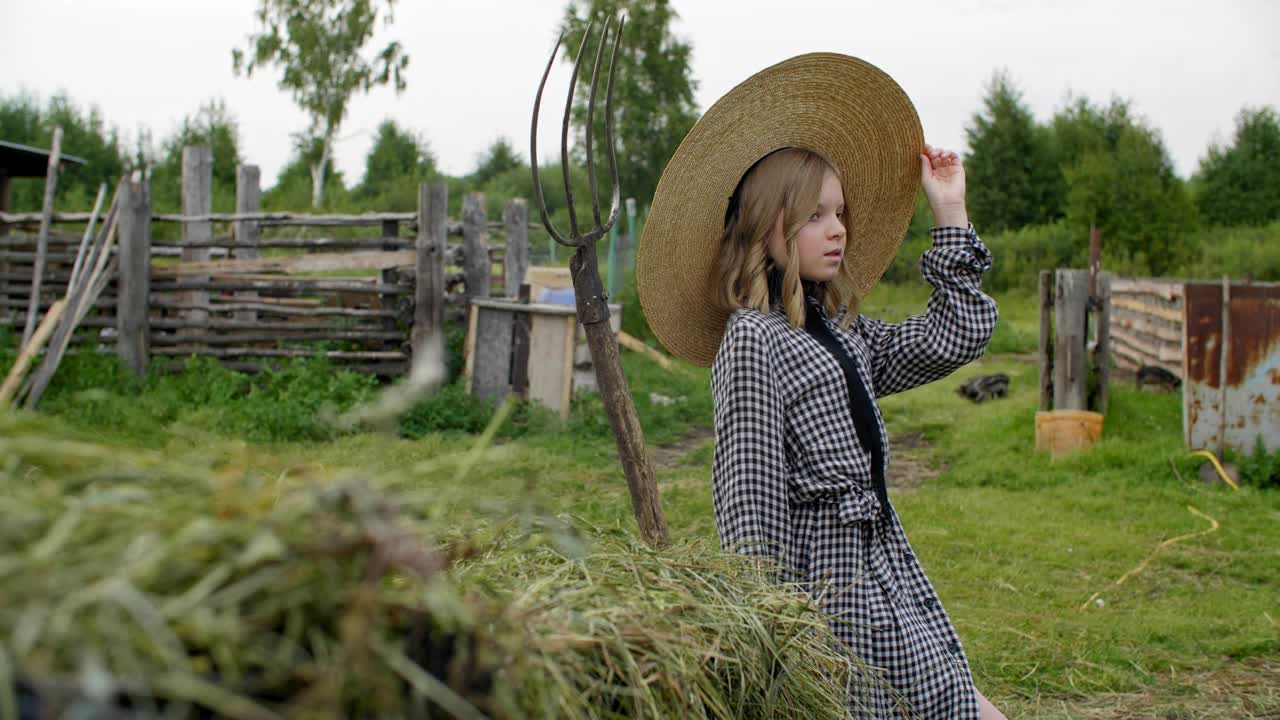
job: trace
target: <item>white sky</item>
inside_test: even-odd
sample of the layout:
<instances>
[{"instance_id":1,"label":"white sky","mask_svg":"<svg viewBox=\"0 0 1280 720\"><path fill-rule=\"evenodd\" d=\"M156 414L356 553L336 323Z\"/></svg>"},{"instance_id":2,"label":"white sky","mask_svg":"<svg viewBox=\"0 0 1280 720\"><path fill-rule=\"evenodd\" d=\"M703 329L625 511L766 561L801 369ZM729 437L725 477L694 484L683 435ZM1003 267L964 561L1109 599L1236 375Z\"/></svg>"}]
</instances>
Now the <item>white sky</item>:
<instances>
[{"instance_id":1,"label":"white sky","mask_svg":"<svg viewBox=\"0 0 1280 720\"><path fill-rule=\"evenodd\" d=\"M1280 2L1273 0L954 0L915 2L887 0L672 0L681 18L673 31L692 43L698 105L702 110L751 73L798 53L823 50L853 54L881 67L901 84L916 104L930 143L963 150L965 126L980 106L985 84L996 67L1008 68L1038 120L1048 119L1070 92L1104 102L1114 95L1132 100L1136 111L1161 131L1181 176L1190 175L1210 142L1230 139L1235 114L1245 105L1280 105ZM145 126L160 140L204 102L220 96L239 120L242 155L262 167L264 184L271 184L290 154L290 133L306 126L306 118L275 85L275 74L233 77L229 52L253 29L256 0L0 0L0 95L25 90L44 98L63 89L81 106L95 105L130 138ZM376 125L386 116L426 136L444 172L468 173L478 155L496 138L505 134L526 157L532 100L565 4L563 0L400 0L389 36L399 39L411 57L404 94L382 89L354 98L335 156L349 183L359 180ZM559 63L543 114L542 155L558 148L555 124L569 68Z\"/></svg>"}]
</instances>

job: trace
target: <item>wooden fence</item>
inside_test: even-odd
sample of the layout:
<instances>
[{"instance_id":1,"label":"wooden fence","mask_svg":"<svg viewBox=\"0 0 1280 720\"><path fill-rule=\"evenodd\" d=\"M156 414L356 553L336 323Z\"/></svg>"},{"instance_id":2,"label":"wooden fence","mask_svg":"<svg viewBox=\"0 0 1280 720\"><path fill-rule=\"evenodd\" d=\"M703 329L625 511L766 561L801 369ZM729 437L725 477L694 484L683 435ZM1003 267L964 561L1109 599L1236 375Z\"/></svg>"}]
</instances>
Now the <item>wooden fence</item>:
<instances>
[{"instance_id":1,"label":"wooden fence","mask_svg":"<svg viewBox=\"0 0 1280 720\"><path fill-rule=\"evenodd\" d=\"M182 214L153 214L148 182L135 176L119 188L116 246L119 272L77 331L76 348L114 349L129 367L140 374L152 360L167 362L189 355L211 356L236 369L254 371L285 357L324 356L348 369L395 377L406 373L413 354L448 319L462 319L468 298L515 294L528 266L528 217L524 200L508 201L501 222L488 221L482 194L465 196L460 221L447 219L448 192L445 184L419 186L417 212L338 215L259 212L259 172L255 166L238 167L235 214L212 214L212 158L208 147L194 146L183 149ZM9 324L21 336L30 295L39 214L0 214L0 325ZM78 232L54 229L50 234L40 301L42 311L64 293L81 237ZM152 229L163 222L180 224L179 239L154 239ZM89 221L89 213L54 214L56 225L82 225ZM317 228L324 237L307 236Z\"/></svg>"},{"instance_id":2,"label":"wooden fence","mask_svg":"<svg viewBox=\"0 0 1280 720\"><path fill-rule=\"evenodd\" d=\"M1111 310L1110 333L1112 355L1118 367L1135 371L1141 366L1154 366L1162 368L1181 378L1183 374L1183 296L1185 281L1159 278L1133 278L1111 277Z\"/></svg>"}]
</instances>

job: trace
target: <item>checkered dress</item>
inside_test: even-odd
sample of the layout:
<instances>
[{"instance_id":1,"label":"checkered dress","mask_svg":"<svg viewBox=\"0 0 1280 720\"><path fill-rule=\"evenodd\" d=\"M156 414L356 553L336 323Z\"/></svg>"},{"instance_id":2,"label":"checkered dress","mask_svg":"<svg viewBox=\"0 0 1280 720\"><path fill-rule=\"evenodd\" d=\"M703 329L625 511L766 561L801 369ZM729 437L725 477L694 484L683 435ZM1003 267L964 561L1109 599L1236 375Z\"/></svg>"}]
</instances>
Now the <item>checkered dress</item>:
<instances>
[{"instance_id":1,"label":"checkered dress","mask_svg":"<svg viewBox=\"0 0 1280 720\"><path fill-rule=\"evenodd\" d=\"M768 315L742 308L731 316L712 371L716 439L713 474L714 511L723 546L780 562L789 581L800 584L829 615L836 635L869 664L880 669L893 691L856 689L850 707L855 714L947 720L979 718L973 683L957 634L909 544L893 508L882 509L872 486L871 454L862 447L855 433L845 378L835 358L804 329L793 329L780 310ZM921 259L922 276L935 287L925 313L894 324L859 316L847 332L823 318L858 365L858 372L874 397L900 392L941 378L982 355L998 318L996 304L980 290L980 275L990 267L992 257L971 226L933 228L933 246ZM879 409L875 408L884 458L888 458L887 439Z\"/></svg>"}]
</instances>

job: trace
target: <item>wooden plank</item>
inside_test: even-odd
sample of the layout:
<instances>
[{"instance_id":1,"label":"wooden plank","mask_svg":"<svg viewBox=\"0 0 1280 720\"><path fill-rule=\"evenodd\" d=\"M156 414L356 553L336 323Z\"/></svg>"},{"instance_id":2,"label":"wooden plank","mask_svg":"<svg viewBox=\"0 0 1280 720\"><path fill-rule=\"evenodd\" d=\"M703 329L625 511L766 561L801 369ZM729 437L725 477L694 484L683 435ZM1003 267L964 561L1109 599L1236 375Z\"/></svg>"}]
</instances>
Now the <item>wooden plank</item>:
<instances>
[{"instance_id":1,"label":"wooden plank","mask_svg":"<svg viewBox=\"0 0 1280 720\"><path fill-rule=\"evenodd\" d=\"M1171 302L1180 302L1182 298L1182 282L1170 280L1123 278L1115 277L1112 281L1112 295L1147 295Z\"/></svg>"},{"instance_id":2,"label":"wooden plank","mask_svg":"<svg viewBox=\"0 0 1280 720\"><path fill-rule=\"evenodd\" d=\"M337 368L345 372L355 372L390 377L400 377L406 374L408 365L404 362L390 361L386 362L356 363L341 361ZM223 359L219 358L219 362L223 367L240 372L251 373L256 373L280 367L280 361L265 360L258 362L253 362ZM177 373L184 372L186 367L185 361L169 360L160 364L159 368L162 372L171 373Z\"/></svg>"},{"instance_id":3,"label":"wooden plank","mask_svg":"<svg viewBox=\"0 0 1280 720\"><path fill-rule=\"evenodd\" d=\"M1141 353L1117 343L1112 348L1112 354L1117 360L1117 365L1135 370L1145 365L1163 368L1176 376L1181 377L1182 368L1180 363L1163 361L1143 356Z\"/></svg>"},{"instance_id":4,"label":"wooden plank","mask_svg":"<svg viewBox=\"0 0 1280 720\"><path fill-rule=\"evenodd\" d=\"M1166 321L1159 321L1151 316L1122 308L1111 320L1112 327L1117 327L1156 338L1163 341L1181 344L1182 338L1181 327L1172 325Z\"/></svg>"},{"instance_id":5,"label":"wooden plank","mask_svg":"<svg viewBox=\"0 0 1280 720\"><path fill-rule=\"evenodd\" d=\"M165 222L194 223L253 221L264 223L327 226L348 226L352 225L379 226L386 220L410 222L416 218L413 212L399 212L348 214L318 214L282 212L230 213L190 213L185 211L180 214L156 214L152 216L152 221ZM7 213L0 213L0 224L23 224L39 221L39 213ZM81 212L55 213L52 221L62 223L75 223L87 221L89 213Z\"/></svg>"},{"instance_id":6,"label":"wooden plank","mask_svg":"<svg viewBox=\"0 0 1280 720\"><path fill-rule=\"evenodd\" d=\"M107 188L106 183L101 183L96 197L91 219L87 224L78 249L67 284L75 284L81 272L87 257L87 252L93 242L95 224L101 211ZM117 203L117 197L113 197L113 203Z\"/></svg>"},{"instance_id":7,"label":"wooden plank","mask_svg":"<svg viewBox=\"0 0 1280 720\"><path fill-rule=\"evenodd\" d=\"M1048 271L1040 271L1038 279L1040 328L1038 351L1039 355L1039 406L1041 411L1052 411L1053 359L1050 350L1051 324L1050 313L1052 306L1052 274Z\"/></svg>"},{"instance_id":8,"label":"wooden plank","mask_svg":"<svg viewBox=\"0 0 1280 720\"><path fill-rule=\"evenodd\" d=\"M1108 409L1109 401L1110 362L1110 329L1111 325L1110 302L1111 296L1110 289L1111 275L1099 273L1096 277L1096 296L1098 303L1095 315L1098 343L1094 357L1094 369L1098 382L1098 396L1095 411L1105 415Z\"/></svg>"},{"instance_id":9,"label":"wooden plank","mask_svg":"<svg viewBox=\"0 0 1280 720\"><path fill-rule=\"evenodd\" d=\"M517 198L508 201L504 208L503 224L506 236L504 290L508 297L517 297L524 282L529 263L527 205L524 199Z\"/></svg>"},{"instance_id":10,"label":"wooden plank","mask_svg":"<svg viewBox=\"0 0 1280 720\"><path fill-rule=\"evenodd\" d=\"M0 388L0 406L6 406L12 401L36 354L45 346L66 309L66 299L58 299L53 304L33 333L29 341L25 343Z\"/></svg>"},{"instance_id":11,"label":"wooden plank","mask_svg":"<svg viewBox=\"0 0 1280 720\"><path fill-rule=\"evenodd\" d=\"M473 305L468 308L468 328L464 344L464 372L465 390L470 395L473 390L474 354L476 339L476 332L478 321L479 308Z\"/></svg>"},{"instance_id":12,"label":"wooden plank","mask_svg":"<svg viewBox=\"0 0 1280 720\"><path fill-rule=\"evenodd\" d=\"M1142 358L1167 362L1179 362L1182 357L1181 346L1150 342L1124 331L1112 330L1111 337L1114 345L1126 347L1139 354Z\"/></svg>"},{"instance_id":13,"label":"wooden plank","mask_svg":"<svg viewBox=\"0 0 1280 720\"><path fill-rule=\"evenodd\" d=\"M149 357L150 338L148 326L150 285L150 245L151 239L150 220L151 214L149 181L138 178L123 182L120 187L119 216L119 274L117 312L117 353L125 367L140 378L145 374Z\"/></svg>"},{"instance_id":14,"label":"wooden plank","mask_svg":"<svg viewBox=\"0 0 1280 720\"><path fill-rule=\"evenodd\" d=\"M516 312L514 316L514 323L512 337L513 350L512 355L512 390L519 398L527 398L529 382L528 370L529 366L529 337L531 322L531 315L527 312ZM530 288L527 283L521 285L518 292L519 303L528 305L530 296Z\"/></svg>"},{"instance_id":15,"label":"wooden plank","mask_svg":"<svg viewBox=\"0 0 1280 720\"><path fill-rule=\"evenodd\" d=\"M225 333L203 332L192 334L162 333L152 333L151 342L153 347L182 344L234 345L239 344L314 341L378 341L401 340L402 333L380 329L372 330L346 330L330 328L321 330L278 330L258 333L229 331Z\"/></svg>"},{"instance_id":16,"label":"wooden plank","mask_svg":"<svg viewBox=\"0 0 1280 720\"><path fill-rule=\"evenodd\" d=\"M668 371L686 373L684 368L674 363L670 358L636 338L624 332L618 331L617 336L620 345L629 350L643 354L656 362L659 366Z\"/></svg>"},{"instance_id":17,"label":"wooden plank","mask_svg":"<svg viewBox=\"0 0 1280 720\"><path fill-rule=\"evenodd\" d=\"M475 315L476 319L472 347L471 391L475 396L492 400L501 400L511 391L512 336L515 313L489 308L476 308Z\"/></svg>"},{"instance_id":18,"label":"wooden plank","mask_svg":"<svg viewBox=\"0 0 1280 720\"><path fill-rule=\"evenodd\" d=\"M528 397L560 413L561 417L568 417L568 408L563 404L565 376L572 373L571 354L566 354L566 348L571 348L572 334L565 335L568 331L566 317L533 314L531 318L528 368L529 382Z\"/></svg>"},{"instance_id":19,"label":"wooden plank","mask_svg":"<svg viewBox=\"0 0 1280 720\"><path fill-rule=\"evenodd\" d=\"M1054 346L1054 379L1053 410L1087 410L1086 313L1088 298L1088 271L1058 270L1056 274L1056 286L1054 312L1055 323Z\"/></svg>"},{"instance_id":20,"label":"wooden plank","mask_svg":"<svg viewBox=\"0 0 1280 720\"><path fill-rule=\"evenodd\" d=\"M564 319L566 324L565 333L565 345L561 391L560 405L562 418L568 418L571 407L575 348L577 337L577 316L570 316Z\"/></svg>"},{"instance_id":21,"label":"wooden plank","mask_svg":"<svg viewBox=\"0 0 1280 720\"><path fill-rule=\"evenodd\" d=\"M1119 298L1113 297L1112 303L1113 307L1129 310L1150 315L1177 323L1181 326L1182 320L1182 311L1178 309L1165 308L1129 298Z\"/></svg>"},{"instance_id":22,"label":"wooden plank","mask_svg":"<svg viewBox=\"0 0 1280 720\"><path fill-rule=\"evenodd\" d=\"M385 327L380 324L342 322L340 318L334 320L316 321L275 321L259 319L255 321L243 321L235 319L222 319L212 318L200 326L213 330L250 330L259 331L274 330L285 331L340 330L355 331L359 330L378 331L385 331ZM154 329L175 329L192 327L190 321L174 318L151 317L148 325Z\"/></svg>"},{"instance_id":23,"label":"wooden plank","mask_svg":"<svg viewBox=\"0 0 1280 720\"><path fill-rule=\"evenodd\" d=\"M211 213L212 191L212 154L210 146L190 145L183 148L182 163L182 209L185 216L201 216ZM210 220L194 220L182 223L181 234L184 243L203 243L212 239L212 226ZM198 309L187 310L184 314L190 320L202 320L207 318L207 312L197 307L208 303L208 288L192 287L184 295L184 300ZM182 258L183 263L201 263L209 260L209 249L203 246L183 247ZM207 281L207 277L192 278L194 282Z\"/></svg>"},{"instance_id":24,"label":"wooden plank","mask_svg":"<svg viewBox=\"0 0 1280 720\"><path fill-rule=\"evenodd\" d=\"M418 218L415 238L414 317L410 343L414 353L419 356L426 352L432 335L443 330L446 295L445 274L445 253L447 240L445 228L448 197L448 189L446 184L424 185L418 187Z\"/></svg>"},{"instance_id":25,"label":"wooden plank","mask_svg":"<svg viewBox=\"0 0 1280 720\"><path fill-rule=\"evenodd\" d=\"M45 268L45 256L48 251L48 238L53 209L53 205L60 165L61 142L63 133L61 126L55 126L53 134L51 148L48 160L38 237L26 318L21 345L25 346L31 338L37 323L37 308L40 301L41 285Z\"/></svg>"},{"instance_id":26,"label":"wooden plank","mask_svg":"<svg viewBox=\"0 0 1280 720\"><path fill-rule=\"evenodd\" d=\"M417 253L413 250L351 253L319 253L291 256L196 262L180 262L172 265L156 266L154 273L158 276L181 275L208 275L275 272L289 274L296 274L345 270L382 270L414 264Z\"/></svg>"},{"instance_id":27,"label":"wooden plank","mask_svg":"<svg viewBox=\"0 0 1280 720\"><path fill-rule=\"evenodd\" d=\"M400 238L390 241L383 237L369 237L332 238L326 237L303 238L293 237L259 237L252 246L237 241L234 237L218 237L199 243L184 243L180 240L159 240L152 242L157 248L170 249L205 246L215 250L228 250L274 248L319 250L324 249L412 249L414 245L412 239Z\"/></svg>"},{"instance_id":28,"label":"wooden plank","mask_svg":"<svg viewBox=\"0 0 1280 720\"><path fill-rule=\"evenodd\" d=\"M183 278L175 281L153 282L151 292L178 292L192 290L217 291L257 290L285 294L313 294L323 292L343 292L398 295L411 292L406 286L364 281L291 278L216 280L205 281ZM198 309L208 304L207 297L198 303L183 297L182 302Z\"/></svg>"},{"instance_id":29,"label":"wooden plank","mask_svg":"<svg viewBox=\"0 0 1280 720\"><path fill-rule=\"evenodd\" d=\"M484 202L484 195L480 193L469 193L464 198L462 214L464 237L463 245L466 253L463 266L465 277L465 293L468 298L490 298L491 267L492 263L489 253Z\"/></svg>"},{"instance_id":30,"label":"wooden plank","mask_svg":"<svg viewBox=\"0 0 1280 720\"><path fill-rule=\"evenodd\" d=\"M220 313L253 310L259 312L259 320L250 322L256 326L262 323L261 315L349 318L395 318L399 315L393 310L337 307L339 306L320 306L318 300L308 300L305 307L280 303L288 298L259 298L252 302L211 302L206 308L212 312ZM177 303L155 302L153 304L162 307L180 308L185 307ZM207 326L213 328L219 327L222 320L209 319ZM186 321L172 320L176 323Z\"/></svg>"},{"instance_id":31,"label":"wooden plank","mask_svg":"<svg viewBox=\"0 0 1280 720\"><path fill-rule=\"evenodd\" d=\"M407 354L396 351L318 351L302 349L258 348L253 347L239 348L202 348L198 350L180 347L164 347L152 349L152 356L163 356L184 357L194 355L217 357L321 357L337 360L407 360Z\"/></svg>"}]
</instances>

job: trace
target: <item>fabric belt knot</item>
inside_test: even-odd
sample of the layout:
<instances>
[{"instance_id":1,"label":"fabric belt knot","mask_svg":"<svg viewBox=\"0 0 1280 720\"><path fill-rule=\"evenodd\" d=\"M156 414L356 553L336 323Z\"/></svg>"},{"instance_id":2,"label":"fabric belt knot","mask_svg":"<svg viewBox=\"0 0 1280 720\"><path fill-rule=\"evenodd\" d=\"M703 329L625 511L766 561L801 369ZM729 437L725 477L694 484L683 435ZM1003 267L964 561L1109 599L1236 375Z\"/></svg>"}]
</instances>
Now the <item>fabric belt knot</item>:
<instances>
[{"instance_id":1,"label":"fabric belt knot","mask_svg":"<svg viewBox=\"0 0 1280 720\"><path fill-rule=\"evenodd\" d=\"M837 502L839 519L845 524L852 525L863 522L873 521L883 513L883 507L875 496L856 489L852 489L838 496Z\"/></svg>"},{"instance_id":2,"label":"fabric belt knot","mask_svg":"<svg viewBox=\"0 0 1280 720\"><path fill-rule=\"evenodd\" d=\"M875 416L873 400L867 387L859 374L856 359L845 349L827 326L824 312L814 298L807 298L806 305L805 330L835 358L845 378L849 396L848 400L851 416L859 441L871 457L872 484L875 494L875 502L856 501L862 493L848 493L841 499L840 510L842 519L846 519L846 507L849 518L868 519L874 518L877 513L887 515L890 507L884 473L885 465L882 434ZM879 505L869 512L858 510L858 505ZM850 501L850 496L855 496L855 501Z\"/></svg>"}]
</instances>

